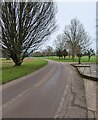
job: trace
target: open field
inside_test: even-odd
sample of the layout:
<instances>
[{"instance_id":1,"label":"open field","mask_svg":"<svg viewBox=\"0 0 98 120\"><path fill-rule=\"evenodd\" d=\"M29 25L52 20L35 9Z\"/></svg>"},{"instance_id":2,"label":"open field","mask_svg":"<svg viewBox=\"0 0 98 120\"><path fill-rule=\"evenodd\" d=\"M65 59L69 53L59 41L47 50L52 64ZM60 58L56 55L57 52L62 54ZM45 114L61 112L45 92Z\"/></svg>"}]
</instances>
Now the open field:
<instances>
[{"instance_id":1,"label":"open field","mask_svg":"<svg viewBox=\"0 0 98 120\"><path fill-rule=\"evenodd\" d=\"M51 57L52 56L48 57L44 57L47 59L54 60L52 61L64 62L78 62L78 57L75 57L74 61L73 61L71 57L69 59L68 55L65 59L65 60L61 58L60 60L59 57L55 56ZM85 56L81 58L81 62L89 62L88 60L88 56ZM92 56L90 60L90 62L97 62L96 61L96 56Z\"/></svg>"},{"instance_id":2,"label":"open field","mask_svg":"<svg viewBox=\"0 0 98 120\"><path fill-rule=\"evenodd\" d=\"M23 76L33 72L36 70L37 70L44 66L48 64L48 62L44 60L40 59L38 59L26 58L21 66L14 66L14 64L12 60L7 60L3 59L2 62L2 82L3 84L10 81ZM1 80L0 82L1 84Z\"/></svg>"}]
</instances>

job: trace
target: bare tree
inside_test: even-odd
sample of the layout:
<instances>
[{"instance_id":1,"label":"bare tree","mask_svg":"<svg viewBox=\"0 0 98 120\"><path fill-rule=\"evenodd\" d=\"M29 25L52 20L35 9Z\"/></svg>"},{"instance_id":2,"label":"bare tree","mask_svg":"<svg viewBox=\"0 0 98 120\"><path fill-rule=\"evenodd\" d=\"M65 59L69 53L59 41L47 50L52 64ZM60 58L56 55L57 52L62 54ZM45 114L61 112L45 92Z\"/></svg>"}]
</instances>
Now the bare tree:
<instances>
[{"instance_id":1,"label":"bare tree","mask_svg":"<svg viewBox=\"0 0 98 120\"><path fill-rule=\"evenodd\" d=\"M53 33L56 27L55 23L56 23L55 17L56 11L56 5L53 3L55 2L2 2L1 7L1 14L0 23L2 31L2 36L1 34L2 42L1 40L2 45L2 49L3 47L5 53L13 60L16 66L21 65L25 57L32 53L34 51L38 49L44 41L46 41L51 34L52 33Z\"/></svg>"},{"instance_id":2,"label":"bare tree","mask_svg":"<svg viewBox=\"0 0 98 120\"><path fill-rule=\"evenodd\" d=\"M48 45L46 49L48 57L50 56L54 56L53 55L54 50L53 47L49 46Z\"/></svg>"},{"instance_id":3,"label":"bare tree","mask_svg":"<svg viewBox=\"0 0 98 120\"><path fill-rule=\"evenodd\" d=\"M72 19L70 25L66 26L65 25L64 35L66 42L67 46L72 50L72 53L73 61L76 54L77 55L79 59L79 63L80 65L80 61L82 56L83 51L84 51L89 47L91 43L90 42L90 36L89 38L88 34L85 29L83 25L84 24L81 24L79 20L75 18L76 19Z\"/></svg>"},{"instance_id":4,"label":"bare tree","mask_svg":"<svg viewBox=\"0 0 98 120\"><path fill-rule=\"evenodd\" d=\"M65 43L64 34L59 34L54 42L54 44L56 51L63 50L65 47Z\"/></svg>"}]
</instances>

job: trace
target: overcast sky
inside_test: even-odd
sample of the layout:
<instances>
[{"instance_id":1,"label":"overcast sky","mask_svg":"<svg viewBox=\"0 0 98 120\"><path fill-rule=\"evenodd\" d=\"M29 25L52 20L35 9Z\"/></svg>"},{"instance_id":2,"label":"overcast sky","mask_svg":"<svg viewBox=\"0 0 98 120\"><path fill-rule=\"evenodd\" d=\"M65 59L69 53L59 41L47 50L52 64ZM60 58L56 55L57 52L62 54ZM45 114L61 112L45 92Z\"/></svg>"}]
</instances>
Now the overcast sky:
<instances>
[{"instance_id":1,"label":"overcast sky","mask_svg":"<svg viewBox=\"0 0 98 120\"><path fill-rule=\"evenodd\" d=\"M96 49L96 2L56 2L58 9L58 13L56 15L57 22L58 28L58 30L52 35L50 40L49 41L47 45L52 45L53 41L55 40L57 35L63 33L65 25L66 25L70 24L71 19L75 18L79 19L82 24L83 24L86 30L89 34L91 36L92 42L92 48L95 49Z\"/></svg>"}]
</instances>

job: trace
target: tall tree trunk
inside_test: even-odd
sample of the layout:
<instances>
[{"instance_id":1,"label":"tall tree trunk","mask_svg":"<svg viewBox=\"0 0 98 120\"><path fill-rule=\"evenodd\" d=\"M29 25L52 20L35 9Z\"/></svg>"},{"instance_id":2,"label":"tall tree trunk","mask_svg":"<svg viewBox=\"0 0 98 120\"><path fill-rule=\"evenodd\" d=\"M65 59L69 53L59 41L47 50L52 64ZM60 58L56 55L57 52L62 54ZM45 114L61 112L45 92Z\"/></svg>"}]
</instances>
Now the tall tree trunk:
<instances>
[{"instance_id":1,"label":"tall tree trunk","mask_svg":"<svg viewBox=\"0 0 98 120\"><path fill-rule=\"evenodd\" d=\"M78 57L78 64L81 64L81 57Z\"/></svg>"},{"instance_id":2,"label":"tall tree trunk","mask_svg":"<svg viewBox=\"0 0 98 120\"><path fill-rule=\"evenodd\" d=\"M70 59L70 55L69 53L69 57Z\"/></svg>"},{"instance_id":3,"label":"tall tree trunk","mask_svg":"<svg viewBox=\"0 0 98 120\"><path fill-rule=\"evenodd\" d=\"M21 65L23 61L21 58L12 58L12 59L15 64L15 66L21 66Z\"/></svg>"},{"instance_id":4,"label":"tall tree trunk","mask_svg":"<svg viewBox=\"0 0 98 120\"><path fill-rule=\"evenodd\" d=\"M72 55L72 59L74 62L74 57L76 56Z\"/></svg>"},{"instance_id":5,"label":"tall tree trunk","mask_svg":"<svg viewBox=\"0 0 98 120\"><path fill-rule=\"evenodd\" d=\"M91 56L90 55L88 60L90 63L90 60Z\"/></svg>"}]
</instances>

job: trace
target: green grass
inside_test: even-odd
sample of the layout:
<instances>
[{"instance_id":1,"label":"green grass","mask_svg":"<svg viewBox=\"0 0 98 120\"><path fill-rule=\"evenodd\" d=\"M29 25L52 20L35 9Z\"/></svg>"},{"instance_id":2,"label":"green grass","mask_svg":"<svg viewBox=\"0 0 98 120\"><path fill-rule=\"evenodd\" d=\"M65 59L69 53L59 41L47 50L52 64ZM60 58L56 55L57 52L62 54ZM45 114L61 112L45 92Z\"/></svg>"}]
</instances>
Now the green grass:
<instances>
[{"instance_id":1,"label":"green grass","mask_svg":"<svg viewBox=\"0 0 98 120\"><path fill-rule=\"evenodd\" d=\"M35 71L36 70L37 70L44 66L48 64L48 62L44 60L43 60L39 58L44 58L55 61L62 62L73 62L73 60L71 58L67 57L66 56L65 60L61 58L59 61L59 57L54 56L52 57L38 57L38 59L34 58L33 59L31 58L24 60L23 64L21 66L15 67L13 62L10 60L8 60L4 59L0 60L0 76L2 76L2 80L0 77L1 82L0 80L0 83L4 83L3 84L8 82L10 81L26 75ZM81 62L88 62L88 58L89 57L85 56L81 58ZM90 62L96 62L96 57L94 56L92 56L90 60ZM76 56L74 62L78 62L78 58ZM2 67L1 64L1 60L2 62Z\"/></svg>"},{"instance_id":2,"label":"green grass","mask_svg":"<svg viewBox=\"0 0 98 120\"><path fill-rule=\"evenodd\" d=\"M28 60L24 61L22 65L20 66L14 66L13 62L10 60L3 60L2 65L2 84L6 83L17 78L24 76L35 71L48 64L48 62L44 60L40 59L35 59L37 60L30 59L32 60Z\"/></svg>"},{"instance_id":3,"label":"green grass","mask_svg":"<svg viewBox=\"0 0 98 120\"><path fill-rule=\"evenodd\" d=\"M46 57L46 59L47 59L59 62L74 62L78 62L78 57L75 57L74 61L73 61L71 57L69 59L68 55L65 59L65 60L61 58L60 60L59 57L54 56L52 57ZM81 62L89 62L88 60L88 56L84 56L81 58ZM96 61L96 56L92 56L90 60L90 62L97 62Z\"/></svg>"}]
</instances>

